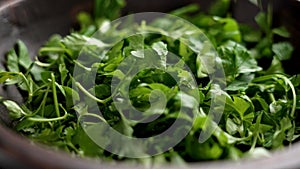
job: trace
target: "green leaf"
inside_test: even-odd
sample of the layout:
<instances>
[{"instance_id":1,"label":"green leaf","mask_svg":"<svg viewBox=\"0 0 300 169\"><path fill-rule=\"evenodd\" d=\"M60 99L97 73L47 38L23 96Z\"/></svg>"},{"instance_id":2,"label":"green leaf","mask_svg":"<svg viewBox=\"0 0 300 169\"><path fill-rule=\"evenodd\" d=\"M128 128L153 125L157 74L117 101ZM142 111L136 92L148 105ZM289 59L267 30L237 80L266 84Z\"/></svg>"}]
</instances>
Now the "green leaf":
<instances>
[{"instance_id":1,"label":"green leaf","mask_svg":"<svg viewBox=\"0 0 300 169\"><path fill-rule=\"evenodd\" d=\"M289 38L290 37L290 33L288 31L285 27L280 27L278 28L274 28L272 31L273 33L280 36L285 38Z\"/></svg>"},{"instance_id":2,"label":"green leaf","mask_svg":"<svg viewBox=\"0 0 300 169\"><path fill-rule=\"evenodd\" d=\"M250 74L245 74L241 76L240 76L237 78L225 88L225 90L230 91L244 91L249 87L249 83L254 79L254 75L252 74L248 75Z\"/></svg>"},{"instance_id":3,"label":"green leaf","mask_svg":"<svg viewBox=\"0 0 300 169\"><path fill-rule=\"evenodd\" d=\"M210 7L209 12L209 14L215 16L226 16L227 13L229 8L230 8L230 5L231 1L229 0L218 0Z\"/></svg>"},{"instance_id":4,"label":"green leaf","mask_svg":"<svg viewBox=\"0 0 300 169\"><path fill-rule=\"evenodd\" d=\"M266 74L270 74L283 73L284 71L283 66L282 68L282 64L278 57L273 57L270 67L266 70Z\"/></svg>"},{"instance_id":5,"label":"green leaf","mask_svg":"<svg viewBox=\"0 0 300 169\"><path fill-rule=\"evenodd\" d=\"M126 2L123 0L111 0L107 1L101 0L95 0L94 3L94 16L96 19L103 18L111 19L111 20L115 19L119 17L121 12L121 8L125 6ZM107 10L108 9L110 10Z\"/></svg>"},{"instance_id":6,"label":"green leaf","mask_svg":"<svg viewBox=\"0 0 300 169\"><path fill-rule=\"evenodd\" d=\"M270 31L270 26L268 21L268 17L266 13L262 12L261 12L257 14L255 18L256 23L257 23L262 30L266 33L269 33Z\"/></svg>"},{"instance_id":7,"label":"green leaf","mask_svg":"<svg viewBox=\"0 0 300 169\"><path fill-rule=\"evenodd\" d=\"M155 42L157 43L153 43L152 46L152 47L157 53L160 57L160 61L162 66L165 68L166 68L166 64L167 60L166 57L168 53L167 45L162 42Z\"/></svg>"},{"instance_id":8,"label":"green leaf","mask_svg":"<svg viewBox=\"0 0 300 169\"><path fill-rule=\"evenodd\" d=\"M261 31L253 29L254 28L248 25L242 24L240 24L240 30L242 35L242 39L246 42L254 43L258 43L261 39L262 35Z\"/></svg>"},{"instance_id":9,"label":"green leaf","mask_svg":"<svg viewBox=\"0 0 300 169\"><path fill-rule=\"evenodd\" d=\"M17 131L28 130L26 131L30 130L33 134L35 131L36 130L32 127L35 125L35 122L31 121L26 118L24 119L23 119L20 121L19 122L15 127L15 128Z\"/></svg>"},{"instance_id":10,"label":"green leaf","mask_svg":"<svg viewBox=\"0 0 300 169\"><path fill-rule=\"evenodd\" d=\"M61 78L60 77L61 83L62 84L64 84L66 78L67 78L69 70L68 72L68 69L67 69L65 64L60 64L59 66L59 70Z\"/></svg>"},{"instance_id":11,"label":"green leaf","mask_svg":"<svg viewBox=\"0 0 300 169\"><path fill-rule=\"evenodd\" d=\"M272 50L278 58L278 59L282 61L282 60L286 60L290 59L293 51L293 46L288 42L278 42L280 43L276 43L272 45Z\"/></svg>"},{"instance_id":12,"label":"green leaf","mask_svg":"<svg viewBox=\"0 0 300 169\"><path fill-rule=\"evenodd\" d=\"M21 71L19 69L18 60L19 60L17 55L14 49L12 49L8 52L7 57L7 65L8 71L13 72L17 72Z\"/></svg>"},{"instance_id":13,"label":"green leaf","mask_svg":"<svg viewBox=\"0 0 300 169\"><path fill-rule=\"evenodd\" d=\"M50 81L47 79L51 79L51 73L54 73L51 71L44 71L42 72L41 73L41 79L46 83Z\"/></svg>"},{"instance_id":14,"label":"green leaf","mask_svg":"<svg viewBox=\"0 0 300 169\"><path fill-rule=\"evenodd\" d=\"M108 146L110 140L106 137L101 136L102 133L104 133L106 132L100 129L102 129L100 125L94 124L95 125L88 126L84 129L80 128L82 127L77 128L76 133L72 140L72 141L74 145L78 145L83 152L83 155L86 156L97 157L102 156L104 150L95 143L94 140L106 142ZM94 136L93 140L86 134L88 133Z\"/></svg>"},{"instance_id":15,"label":"green leaf","mask_svg":"<svg viewBox=\"0 0 300 169\"><path fill-rule=\"evenodd\" d=\"M133 130L129 123L125 118L124 116L117 124L113 126L114 129L118 131L124 135L128 136L132 136L133 132Z\"/></svg>"},{"instance_id":16,"label":"green leaf","mask_svg":"<svg viewBox=\"0 0 300 169\"><path fill-rule=\"evenodd\" d=\"M187 150L186 150L190 158L194 159L195 160L212 160L220 158L223 152L223 149L215 142L210 138L210 139L203 143L199 143L197 139L193 138L191 137L193 136L188 136L187 143Z\"/></svg>"},{"instance_id":17,"label":"green leaf","mask_svg":"<svg viewBox=\"0 0 300 169\"><path fill-rule=\"evenodd\" d=\"M226 130L229 134L234 135L236 132L237 134L238 128L239 128L237 124L236 124L229 118L228 120L227 118L226 125Z\"/></svg>"},{"instance_id":18,"label":"green leaf","mask_svg":"<svg viewBox=\"0 0 300 169\"><path fill-rule=\"evenodd\" d=\"M23 80L21 76L21 74L13 72L0 72L0 83L4 83L8 85L17 84L23 81Z\"/></svg>"},{"instance_id":19,"label":"green leaf","mask_svg":"<svg viewBox=\"0 0 300 169\"><path fill-rule=\"evenodd\" d=\"M24 116L25 114L26 116L26 114L20 106L15 102L11 100L4 100L3 103L8 110L9 110L9 114L11 118L16 119L18 119Z\"/></svg>"},{"instance_id":20,"label":"green leaf","mask_svg":"<svg viewBox=\"0 0 300 169\"><path fill-rule=\"evenodd\" d=\"M228 99L227 103L226 101L226 105L227 105L233 109L237 112L238 112L241 118L242 119L243 119L246 112L250 107L250 103L239 97L235 96L233 96L233 101L230 100L232 99Z\"/></svg>"},{"instance_id":21,"label":"green leaf","mask_svg":"<svg viewBox=\"0 0 300 169\"><path fill-rule=\"evenodd\" d=\"M26 69L28 69L33 62L30 57L29 54L28 50L25 44L20 40L17 43L18 47L19 63L22 66Z\"/></svg>"},{"instance_id":22,"label":"green leaf","mask_svg":"<svg viewBox=\"0 0 300 169\"><path fill-rule=\"evenodd\" d=\"M241 42L241 38L242 38L239 30L239 26L235 19L229 18L224 18L214 17L214 19L223 25L222 31L221 33L223 37L223 39L233 40L237 42Z\"/></svg>"},{"instance_id":23,"label":"green leaf","mask_svg":"<svg viewBox=\"0 0 300 169\"><path fill-rule=\"evenodd\" d=\"M262 70L262 68L258 66L257 61L250 54L245 47L235 42L231 41L230 41L220 47L219 51L221 54L222 61L224 65L225 74L228 76L228 75L232 75L235 79L239 74L244 73L250 73L257 72Z\"/></svg>"}]
</instances>

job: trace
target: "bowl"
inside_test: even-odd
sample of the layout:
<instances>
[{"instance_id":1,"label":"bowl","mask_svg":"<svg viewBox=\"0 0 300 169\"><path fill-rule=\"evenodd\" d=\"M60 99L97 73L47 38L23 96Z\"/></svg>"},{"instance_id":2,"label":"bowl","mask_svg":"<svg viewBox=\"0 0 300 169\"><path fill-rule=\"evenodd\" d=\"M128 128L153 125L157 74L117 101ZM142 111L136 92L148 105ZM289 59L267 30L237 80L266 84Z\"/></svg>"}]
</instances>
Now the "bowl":
<instances>
[{"instance_id":1,"label":"bowl","mask_svg":"<svg viewBox=\"0 0 300 169\"><path fill-rule=\"evenodd\" d=\"M76 25L76 14L80 11L84 11L91 12L93 0L66 0L62 1L58 0L47 1L33 0L2 0L0 3L0 55L1 67L4 63L4 55L9 49L13 47L15 42L19 39L23 40L28 46L31 56L35 55L39 47L53 34L67 35L72 27ZM12 121L10 120L4 107L0 107L0 167L3 168L68 168L103 168L107 169L114 168L141 168L141 166L130 166L120 163L111 164L99 160L86 158L84 159L72 156L59 150L54 150L44 145L33 143L28 139L21 136L11 129ZM192 163L185 167L190 168L204 169L208 168L223 169L227 168L234 169L245 168L243 169L262 168L299 168L300 164L300 143L296 143L282 150L274 151L270 157L249 159L242 159L237 161L229 160L222 160L210 162ZM298 1L294 0L290 0L283 4L275 0L274 15L277 22L286 24L293 35L292 42L296 49L295 56L299 51L299 39L300 35L299 30L300 27L298 21L299 17L298 10L300 9ZM166 12L186 4L193 3L200 3L204 9L208 7L210 3L206 1L190 0L177 1L169 0L160 1L156 0L151 1L143 0L139 1L131 0L127 0L127 5L123 12L125 14L130 13L151 11L152 12ZM239 0L232 9L234 17L240 22L247 23L256 26L253 19L259 9L245 0ZM21 102L23 98L11 88L1 88L0 92L2 96ZM285 64L292 64L297 65L299 62L299 58L293 57L293 61ZM299 69L296 65L290 72L299 73ZM163 166L164 169L169 168L176 169L181 167L169 165L171 166Z\"/></svg>"}]
</instances>

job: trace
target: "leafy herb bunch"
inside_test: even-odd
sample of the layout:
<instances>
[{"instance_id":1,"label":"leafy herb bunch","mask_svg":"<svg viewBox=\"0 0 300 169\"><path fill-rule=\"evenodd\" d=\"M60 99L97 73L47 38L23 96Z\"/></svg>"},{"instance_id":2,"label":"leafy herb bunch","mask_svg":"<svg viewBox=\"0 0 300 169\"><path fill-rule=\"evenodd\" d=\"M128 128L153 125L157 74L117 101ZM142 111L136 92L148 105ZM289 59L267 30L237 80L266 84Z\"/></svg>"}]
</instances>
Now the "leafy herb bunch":
<instances>
[{"instance_id":1,"label":"leafy herb bunch","mask_svg":"<svg viewBox=\"0 0 300 169\"><path fill-rule=\"evenodd\" d=\"M245 156L268 155L270 150L279 149L296 141L299 136L299 124L298 120L299 102L298 95L300 80L299 76L290 76L285 74L280 61L290 58L293 49L289 42L280 42L276 43L272 40L275 35L288 38L289 34L283 27L277 28L272 28L270 20L270 14L260 13L255 18L261 29L255 30L248 26L237 23L228 12L230 1L226 0L219 1L206 13L199 12L198 6L190 5L174 11L171 14L181 17L191 22L205 33L216 49L224 69L226 88L217 88L226 98L225 107L219 125L207 117L212 101L212 94L216 89L209 77L210 71L203 69L203 62L199 60L195 52L181 41L184 32L188 32L190 28L185 26L184 31L172 24L168 24L164 18L159 19L150 24L144 22L136 26L140 29L148 29L163 32L167 29L170 33L182 32L179 36L171 38L163 35L137 35L127 38L112 46L92 35L116 18L125 4L121 0L107 1L98 0L95 11L96 19L85 13L78 14L78 18L81 28L64 37L53 35L45 45L41 47L35 60L31 60L25 44L21 41L17 41L17 47L9 51L7 55L7 69L0 72L0 82L6 85L17 85L20 92L24 98L24 103L20 105L13 100L3 99L2 103L7 107L10 116L15 122L15 130L35 141L49 145L83 157L100 157L107 160L124 160L128 151L149 154L149 150L139 147L124 147L118 144L116 152L120 155L115 155L98 146L86 133L86 131L98 133L99 139L104 139L109 146L113 139L104 135L105 131L98 131L97 124L99 120L108 124L122 134L133 137L147 137L156 135L167 129L178 118L187 124L192 124L192 128L188 132L186 137L178 144L163 154L136 160L145 163L182 163L186 161L197 161L221 159L237 159ZM119 65L130 55L134 55L141 67L151 63L151 59L145 57L138 51L142 48L146 48L156 53L156 60L162 69L172 63L167 55L168 51L180 56L184 62L174 62L178 65L169 70L179 81L174 80L171 75L160 69L144 69L134 76L130 76ZM129 85L129 100L136 109L145 113L139 115L139 118L149 119L158 114L159 118L147 124L138 123L128 118L135 112L127 111L118 111L114 102L114 98L122 99L121 94L126 90L121 88L111 89L115 76L117 81L122 81L129 76L132 80ZM198 84L195 90L180 91L180 86L188 86L192 79L187 71L183 68L184 63L188 66ZM215 128L211 137L203 143L198 142L199 133L209 127ZM122 38L126 33L125 29L123 33L112 28L100 36ZM192 109L199 107L194 113L195 117L179 115L181 106ZM259 66L258 58L266 57L272 60L272 64L266 70ZM112 47L104 56L98 51L99 45ZM161 108L158 100L162 97L162 93L165 98L167 108ZM90 55L83 60L77 60L82 50ZM96 72L95 80L90 84L89 72ZM78 67L83 72L73 77L74 67ZM91 113L95 109L100 109L104 117ZM103 58L100 62L91 62L90 57ZM113 10L109 12L104 12L105 6L114 6ZM180 102L179 96L185 95L185 102ZM184 125L176 132L181 133L186 126ZM90 122L80 125L81 121L86 119ZM83 79L79 84L77 78ZM98 102L96 106L89 103ZM154 105L155 109L147 110ZM210 121L208 127L205 121Z\"/></svg>"}]
</instances>

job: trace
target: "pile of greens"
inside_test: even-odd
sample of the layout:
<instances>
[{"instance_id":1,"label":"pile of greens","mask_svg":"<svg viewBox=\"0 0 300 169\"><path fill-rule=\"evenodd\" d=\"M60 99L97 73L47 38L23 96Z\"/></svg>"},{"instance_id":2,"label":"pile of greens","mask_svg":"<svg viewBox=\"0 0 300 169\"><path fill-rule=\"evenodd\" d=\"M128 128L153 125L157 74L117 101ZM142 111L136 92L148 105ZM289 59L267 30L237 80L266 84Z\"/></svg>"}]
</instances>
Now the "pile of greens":
<instances>
[{"instance_id":1,"label":"pile of greens","mask_svg":"<svg viewBox=\"0 0 300 169\"><path fill-rule=\"evenodd\" d=\"M121 0L104 1L96 0L95 11L93 16L84 12L77 15L81 30L72 30L71 34L65 37L53 35L45 45L40 48L38 55L33 61L30 57L26 46L22 41L18 41L16 47L10 50L7 54L6 70L2 70L0 74L0 82L6 85L17 85L20 92L24 98L24 104L19 104L14 101L3 98L1 102L8 109L10 117L15 121L15 130L34 141L52 146L66 151L81 157L97 157L107 160L130 160L124 155L115 155L103 149L91 140L81 125L79 121L88 117L93 119L85 127L96 132L110 144L110 139L97 130L97 120L104 121L124 135L135 137L149 137L164 132L178 117L184 123L192 123L192 128L181 142L165 153L149 158L134 159L147 164L178 163L222 159L236 159L269 154L270 150L280 149L298 140L300 132L298 114L300 108L299 95L300 78L296 75L291 76L285 74L281 61L290 59L293 49L292 45L288 41L274 42L274 37L279 36L288 39L289 33L284 27L272 28L272 14L261 12L254 18L261 29L256 30L246 25L239 24L228 12L231 0L222 0L213 5L207 13L200 12L198 5L190 5L171 12L172 14L188 20L204 32L215 47L221 60L226 78L226 88L220 90L227 97L221 120L210 138L203 143L198 142L199 134L204 129L204 122L211 105L211 96L214 88L209 78L209 71L204 71L200 61L192 50L182 43L180 36L172 39L163 35L138 35L122 40L103 56L94 49L98 47L96 43L87 43L93 41L101 41L91 36L105 24L118 17L121 9L126 4ZM154 100L161 95L152 91L161 90L167 99L167 106L156 120L149 123L137 123L133 120L126 118L131 112L119 112L114 104L113 98L121 96L124 89L118 88L112 92L110 87L115 76L120 82L129 75L118 66L129 54L135 55L141 65L149 62L137 52L141 48L147 48L157 52L159 57L155 60L165 66L173 61L167 61L167 50L182 58L193 73L198 85L196 90L197 94L179 90L179 86L188 86L191 80L187 72L179 68L182 63L178 62L179 66L170 70L179 79L179 83L161 69L146 69L141 71L132 78L129 89L129 97L132 104L137 109L144 112L151 106L150 100ZM92 86L76 82L76 77L72 77L75 65L81 68L83 73L78 75L85 82L91 81L86 72L95 71L97 74ZM163 19L153 24L143 23L137 27L163 31L166 26L171 31L178 31L176 27L166 24ZM90 55L104 58L98 63L89 63L89 59L78 61L79 52L91 48ZM179 107L190 109L197 107L195 118L178 116ZM147 150L138 147L130 148L119 145L117 151L121 153L128 151L142 151L147 155ZM112 29L106 32L106 37L122 36L122 32ZM269 67L261 66L259 61L263 58L268 58L271 62ZM141 118L150 118L161 110L154 111L141 114ZM100 109L104 117L90 113L94 109ZM98 103L96 107L88 102L81 102L82 98ZM179 96L183 95L187 102L180 102ZM198 105L194 105L194 100L199 100ZM210 125L217 125L213 121ZM107 13L105 9L111 9Z\"/></svg>"}]
</instances>

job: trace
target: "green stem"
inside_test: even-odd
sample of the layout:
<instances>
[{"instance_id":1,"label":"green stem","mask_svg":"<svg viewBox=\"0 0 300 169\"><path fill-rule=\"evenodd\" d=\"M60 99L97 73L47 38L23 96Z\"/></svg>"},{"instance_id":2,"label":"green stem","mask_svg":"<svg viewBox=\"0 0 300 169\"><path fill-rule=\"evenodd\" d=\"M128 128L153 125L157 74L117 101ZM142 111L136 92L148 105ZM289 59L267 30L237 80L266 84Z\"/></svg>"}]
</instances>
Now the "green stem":
<instances>
[{"instance_id":1,"label":"green stem","mask_svg":"<svg viewBox=\"0 0 300 169\"><path fill-rule=\"evenodd\" d=\"M272 103L276 102L276 100L273 93L268 93L270 98L272 102Z\"/></svg>"},{"instance_id":2,"label":"green stem","mask_svg":"<svg viewBox=\"0 0 300 169\"><path fill-rule=\"evenodd\" d=\"M84 65L79 62L75 60L72 61L80 67L87 71L91 71L92 69L84 66Z\"/></svg>"},{"instance_id":3,"label":"green stem","mask_svg":"<svg viewBox=\"0 0 300 169\"><path fill-rule=\"evenodd\" d=\"M41 116L44 117L44 110L45 104L47 100L47 98L49 91L50 87L49 85L45 93L42 101L39 107L38 108L33 114L33 115L37 114L42 108L41 114L42 112Z\"/></svg>"},{"instance_id":4,"label":"green stem","mask_svg":"<svg viewBox=\"0 0 300 169\"><path fill-rule=\"evenodd\" d=\"M86 113L88 114L83 114L78 117L78 121L77 121L79 125L81 119L82 119L83 116L90 116L95 117L102 121L103 122L107 123L107 121L102 117L96 114L90 113Z\"/></svg>"},{"instance_id":5,"label":"green stem","mask_svg":"<svg viewBox=\"0 0 300 169\"><path fill-rule=\"evenodd\" d=\"M55 110L57 117L60 117L59 105L58 103L57 94L55 81L55 77L53 73L51 73L52 88L53 98Z\"/></svg>"},{"instance_id":6,"label":"green stem","mask_svg":"<svg viewBox=\"0 0 300 169\"><path fill-rule=\"evenodd\" d=\"M29 117L28 120L36 122L49 122L62 120L66 118L68 114L67 111L62 107L64 106L58 105L63 109L64 113L64 116L59 117L55 118L41 118L33 117Z\"/></svg>"},{"instance_id":7,"label":"green stem","mask_svg":"<svg viewBox=\"0 0 300 169\"><path fill-rule=\"evenodd\" d=\"M256 121L255 128L253 135L253 142L249 151L251 152L254 151L254 150L256 146L257 141L259 133L259 129L262 117L263 114L262 113L257 117Z\"/></svg>"},{"instance_id":8,"label":"green stem","mask_svg":"<svg viewBox=\"0 0 300 169\"><path fill-rule=\"evenodd\" d=\"M296 96L297 97L295 88L291 81L285 76L279 74L275 76L277 76L277 77L282 79L290 86L292 93L293 99L293 103L291 113L290 112L291 117L294 117L295 112L296 108L297 100Z\"/></svg>"},{"instance_id":9,"label":"green stem","mask_svg":"<svg viewBox=\"0 0 300 169\"><path fill-rule=\"evenodd\" d=\"M84 94L97 102L104 104L109 100L110 100L111 97L108 98L104 100L99 99L86 90L79 82L75 82L75 84Z\"/></svg>"},{"instance_id":10,"label":"green stem","mask_svg":"<svg viewBox=\"0 0 300 169\"><path fill-rule=\"evenodd\" d=\"M24 81L26 86L28 90L28 101L29 103L32 99L33 94L31 85L30 84L26 77L23 73L18 73L18 75L20 75Z\"/></svg>"},{"instance_id":11,"label":"green stem","mask_svg":"<svg viewBox=\"0 0 300 169\"><path fill-rule=\"evenodd\" d=\"M54 53L59 52L65 52L65 49L57 47L44 47L39 50L40 53L47 52L56 52Z\"/></svg>"},{"instance_id":12,"label":"green stem","mask_svg":"<svg viewBox=\"0 0 300 169\"><path fill-rule=\"evenodd\" d=\"M42 67L48 67L52 65L49 63L44 63L40 61L39 61L38 57L36 57L34 63L39 66Z\"/></svg>"},{"instance_id":13,"label":"green stem","mask_svg":"<svg viewBox=\"0 0 300 169\"><path fill-rule=\"evenodd\" d=\"M34 95L38 92L42 91L43 93L43 89L47 87L47 91L49 87L49 84L45 84L37 88L33 91L33 95Z\"/></svg>"}]
</instances>

